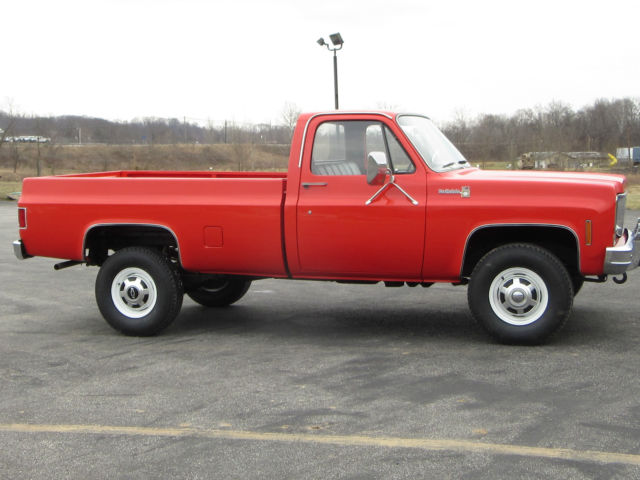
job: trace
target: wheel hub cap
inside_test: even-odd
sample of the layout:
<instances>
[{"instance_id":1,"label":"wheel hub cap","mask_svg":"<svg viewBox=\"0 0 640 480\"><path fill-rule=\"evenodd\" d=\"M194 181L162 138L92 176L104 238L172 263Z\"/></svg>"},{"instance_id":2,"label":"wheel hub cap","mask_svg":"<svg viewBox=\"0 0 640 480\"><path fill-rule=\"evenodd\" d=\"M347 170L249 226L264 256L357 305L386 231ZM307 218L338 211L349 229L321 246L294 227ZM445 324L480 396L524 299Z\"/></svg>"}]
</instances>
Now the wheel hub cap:
<instances>
[{"instance_id":1,"label":"wheel hub cap","mask_svg":"<svg viewBox=\"0 0 640 480\"><path fill-rule=\"evenodd\" d=\"M533 292L526 287L528 286L521 284L521 279L515 279L512 285L503 289L504 299L505 304L509 307L517 310L521 310L531 305L535 305L535 300L532 298Z\"/></svg>"},{"instance_id":2,"label":"wheel hub cap","mask_svg":"<svg viewBox=\"0 0 640 480\"><path fill-rule=\"evenodd\" d=\"M119 312L128 317L133 318L141 318L150 313L156 303L157 297L157 289L152 277L144 270L137 268L127 268L118 273L113 281L111 292L114 305Z\"/></svg>"},{"instance_id":3,"label":"wheel hub cap","mask_svg":"<svg viewBox=\"0 0 640 480\"><path fill-rule=\"evenodd\" d=\"M127 297L128 295L129 299L134 300L139 297L139 292L137 288L133 286L130 286L127 290Z\"/></svg>"},{"instance_id":4,"label":"wheel hub cap","mask_svg":"<svg viewBox=\"0 0 640 480\"><path fill-rule=\"evenodd\" d=\"M512 325L521 326L528 325L539 319L545 313L548 303L548 291L544 280L535 272L526 268L510 268L502 272L494 278L490 288L490 304L495 314L502 320Z\"/></svg>"}]
</instances>

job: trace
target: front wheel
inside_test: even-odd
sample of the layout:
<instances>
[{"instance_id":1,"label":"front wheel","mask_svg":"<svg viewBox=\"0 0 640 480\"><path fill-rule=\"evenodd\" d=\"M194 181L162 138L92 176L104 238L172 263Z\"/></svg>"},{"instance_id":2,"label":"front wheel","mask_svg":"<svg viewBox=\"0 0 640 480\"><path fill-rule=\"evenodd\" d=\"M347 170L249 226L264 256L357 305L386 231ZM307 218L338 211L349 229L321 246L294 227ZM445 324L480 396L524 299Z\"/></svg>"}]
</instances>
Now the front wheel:
<instances>
[{"instance_id":1,"label":"front wheel","mask_svg":"<svg viewBox=\"0 0 640 480\"><path fill-rule=\"evenodd\" d=\"M183 290L180 278L175 273L169 261L155 250L139 247L130 247L120 250L105 260L98 273L95 286L95 294L99 309L106 321L115 329L127 335L136 336L149 336L157 334L169 325L179 313L183 298Z\"/></svg>"},{"instance_id":2,"label":"front wheel","mask_svg":"<svg viewBox=\"0 0 640 480\"><path fill-rule=\"evenodd\" d=\"M563 264L552 254L544 249L529 244L513 244L496 248L483 257L473 270L468 289L468 300L471 311L479 323L493 336L504 343L540 344L563 326L569 316L574 296L571 278Z\"/></svg>"}]
</instances>

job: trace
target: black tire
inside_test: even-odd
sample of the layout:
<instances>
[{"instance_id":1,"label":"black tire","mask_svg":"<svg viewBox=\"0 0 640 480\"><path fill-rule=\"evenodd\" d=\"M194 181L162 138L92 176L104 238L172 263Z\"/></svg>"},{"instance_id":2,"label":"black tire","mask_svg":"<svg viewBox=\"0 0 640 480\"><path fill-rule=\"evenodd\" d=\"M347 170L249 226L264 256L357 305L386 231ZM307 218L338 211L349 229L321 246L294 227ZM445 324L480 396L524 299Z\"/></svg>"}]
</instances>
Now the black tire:
<instances>
[{"instance_id":1,"label":"black tire","mask_svg":"<svg viewBox=\"0 0 640 480\"><path fill-rule=\"evenodd\" d=\"M249 280L225 278L227 279L216 279L208 280L196 289L188 292L187 295L193 300L201 305L208 307L222 307L230 305L242 298L248 291L252 282Z\"/></svg>"},{"instance_id":2,"label":"black tire","mask_svg":"<svg viewBox=\"0 0 640 480\"><path fill-rule=\"evenodd\" d=\"M107 322L116 330L131 336L149 336L156 335L168 326L179 313L183 298L183 287L179 276L175 274L174 269L170 262L158 252L152 249L140 247L130 247L120 250L105 260L98 273L95 285L96 300L100 311Z\"/></svg>"},{"instance_id":3,"label":"black tire","mask_svg":"<svg viewBox=\"0 0 640 480\"><path fill-rule=\"evenodd\" d=\"M468 289L468 302L473 315L486 331L502 343L517 344L541 344L564 325L570 313L573 301L573 291L572 280L563 264L549 251L530 244L510 244L492 250L481 259L473 270Z\"/></svg>"},{"instance_id":4,"label":"black tire","mask_svg":"<svg viewBox=\"0 0 640 480\"><path fill-rule=\"evenodd\" d=\"M574 298L579 292L583 286L585 281L583 276L579 275L572 275L571 277L573 289L573 292Z\"/></svg>"}]
</instances>

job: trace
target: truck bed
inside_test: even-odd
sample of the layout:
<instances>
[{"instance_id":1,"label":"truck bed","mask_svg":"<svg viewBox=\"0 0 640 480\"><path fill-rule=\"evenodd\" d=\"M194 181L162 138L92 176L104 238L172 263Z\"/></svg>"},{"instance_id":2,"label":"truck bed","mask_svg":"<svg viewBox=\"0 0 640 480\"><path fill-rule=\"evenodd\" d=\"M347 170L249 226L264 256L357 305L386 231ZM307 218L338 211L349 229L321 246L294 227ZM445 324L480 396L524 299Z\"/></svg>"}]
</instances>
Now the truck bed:
<instances>
[{"instance_id":1,"label":"truck bed","mask_svg":"<svg viewBox=\"0 0 640 480\"><path fill-rule=\"evenodd\" d=\"M271 276L286 276L283 254L282 229L282 214L287 174L278 172L199 172L177 171L115 171L31 178L24 180L21 206L27 210L28 228L21 232L28 255L85 261L84 243L90 230L114 225L150 226L163 228L174 236L178 245L181 263L185 269L203 272Z\"/></svg>"}]
</instances>

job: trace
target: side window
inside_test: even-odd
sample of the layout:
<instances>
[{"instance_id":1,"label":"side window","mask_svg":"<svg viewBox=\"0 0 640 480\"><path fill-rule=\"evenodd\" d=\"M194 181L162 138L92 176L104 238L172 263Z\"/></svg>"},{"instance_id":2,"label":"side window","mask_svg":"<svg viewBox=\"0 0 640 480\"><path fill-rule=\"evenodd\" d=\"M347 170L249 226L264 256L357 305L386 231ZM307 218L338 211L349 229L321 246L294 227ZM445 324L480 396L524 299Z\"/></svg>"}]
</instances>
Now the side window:
<instances>
[{"instance_id":1,"label":"side window","mask_svg":"<svg viewBox=\"0 0 640 480\"><path fill-rule=\"evenodd\" d=\"M395 174L414 173L416 169L415 166L404 149L401 145L396 137L390 129L385 126L386 137L393 170Z\"/></svg>"},{"instance_id":2,"label":"side window","mask_svg":"<svg viewBox=\"0 0 640 480\"><path fill-rule=\"evenodd\" d=\"M344 140L344 125L332 122L322 124L316 131L315 136L312 154L312 166L335 161L345 161Z\"/></svg>"},{"instance_id":3,"label":"side window","mask_svg":"<svg viewBox=\"0 0 640 480\"><path fill-rule=\"evenodd\" d=\"M311 163L311 172L316 175L364 175L366 171L366 163L369 153L376 151L385 152L389 160L394 173L399 174L415 172L415 167L391 130L380 122L370 121L346 121L342 122L324 122L316 130L312 152Z\"/></svg>"},{"instance_id":4,"label":"side window","mask_svg":"<svg viewBox=\"0 0 640 480\"><path fill-rule=\"evenodd\" d=\"M358 132L363 130L357 125L366 122L327 122L320 125L316 131L315 135L311 161L311 171L316 175L362 175L364 171L364 164L361 153L364 144L362 136L358 139Z\"/></svg>"},{"instance_id":5,"label":"side window","mask_svg":"<svg viewBox=\"0 0 640 480\"><path fill-rule=\"evenodd\" d=\"M382 125L378 123L368 125L366 132L366 154L367 158L371 152L376 151L386 152L385 142L383 135Z\"/></svg>"},{"instance_id":6,"label":"side window","mask_svg":"<svg viewBox=\"0 0 640 480\"><path fill-rule=\"evenodd\" d=\"M379 123L372 123L367 127L366 134L366 152L367 156L374 151L378 151L385 152L393 170L394 174L415 173L415 166L391 130L387 127Z\"/></svg>"}]
</instances>

